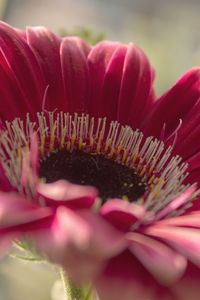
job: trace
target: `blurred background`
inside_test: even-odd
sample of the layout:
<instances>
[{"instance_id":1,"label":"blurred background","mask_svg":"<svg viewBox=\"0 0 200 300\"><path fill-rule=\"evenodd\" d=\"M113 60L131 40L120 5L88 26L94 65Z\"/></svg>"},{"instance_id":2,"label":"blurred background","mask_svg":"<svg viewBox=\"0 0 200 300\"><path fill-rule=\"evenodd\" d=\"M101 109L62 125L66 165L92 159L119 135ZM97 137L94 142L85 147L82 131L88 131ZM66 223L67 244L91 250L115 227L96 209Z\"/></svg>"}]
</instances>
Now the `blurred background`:
<instances>
[{"instance_id":1,"label":"blurred background","mask_svg":"<svg viewBox=\"0 0 200 300\"><path fill-rule=\"evenodd\" d=\"M39 25L43 25L57 33L64 34L81 34L94 42L103 36L107 39L125 42L133 42L137 44L145 50L156 70L156 84L157 93L160 94L172 85L178 78L183 73L189 68L200 63L200 0L169 0L167 1L157 0L57 0L0 0L0 9L1 19L19 28L24 28L28 25L34 26ZM53 285L57 277L55 271L50 267L44 265L40 266L36 264L22 263L16 259L8 258L0 264L0 300L21 300L30 299L45 300L54 299L50 292Z\"/></svg>"}]
</instances>

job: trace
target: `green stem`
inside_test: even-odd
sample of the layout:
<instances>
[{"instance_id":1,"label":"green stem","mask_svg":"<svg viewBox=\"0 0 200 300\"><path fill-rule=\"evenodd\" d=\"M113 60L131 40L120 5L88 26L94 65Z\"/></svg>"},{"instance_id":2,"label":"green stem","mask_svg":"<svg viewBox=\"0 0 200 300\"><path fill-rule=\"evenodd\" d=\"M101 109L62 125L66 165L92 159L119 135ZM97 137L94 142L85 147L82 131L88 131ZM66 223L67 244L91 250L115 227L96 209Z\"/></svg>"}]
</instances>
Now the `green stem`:
<instances>
[{"instance_id":1,"label":"green stem","mask_svg":"<svg viewBox=\"0 0 200 300\"><path fill-rule=\"evenodd\" d=\"M66 300L84 300L84 297L82 289L75 286L76 285L72 283L70 279L67 278L65 273L61 268L60 272L60 276L63 284L66 297Z\"/></svg>"}]
</instances>

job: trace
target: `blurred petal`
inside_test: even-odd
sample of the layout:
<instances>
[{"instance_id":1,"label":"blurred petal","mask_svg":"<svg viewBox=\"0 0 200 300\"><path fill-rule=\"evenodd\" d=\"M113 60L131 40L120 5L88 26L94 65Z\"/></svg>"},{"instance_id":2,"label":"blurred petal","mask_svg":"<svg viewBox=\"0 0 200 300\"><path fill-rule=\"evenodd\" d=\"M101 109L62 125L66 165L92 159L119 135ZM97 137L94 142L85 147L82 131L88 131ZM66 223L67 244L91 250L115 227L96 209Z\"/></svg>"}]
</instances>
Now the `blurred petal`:
<instances>
[{"instance_id":1,"label":"blurred petal","mask_svg":"<svg viewBox=\"0 0 200 300\"><path fill-rule=\"evenodd\" d=\"M53 183L49 183L45 184L40 182L37 186L37 192L39 197L42 196L42 197L48 205L53 206L67 205L67 206L75 208L84 208L91 207L94 203L95 199L98 195L98 191L94 187L90 186L85 186L81 185L73 184L65 180L60 180Z\"/></svg>"},{"instance_id":2,"label":"blurred petal","mask_svg":"<svg viewBox=\"0 0 200 300\"><path fill-rule=\"evenodd\" d=\"M138 205L133 203L130 203L121 199L112 199L110 200L109 200L104 204L100 210L100 214L109 222L114 225L114 226L120 230L127 232L130 228L136 221L144 216L146 212L143 206Z\"/></svg>"},{"instance_id":3,"label":"blurred petal","mask_svg":"<svg viewBox=\"0 0 200 300\"><path fill-rule=\"evenodd\" d=\"M147 268L157 281L165 285L170 285L179 279L182 275L187 265L187 260L182 256L177 253L164 244L157 241L144 235L137 233L128 233L127 236L128 240L132 242L129 248L132 252L140 261L145 268Z\"/></svg>"},{"instance_id":4,"label":"blurred petal","mask_svg":"<svg viewBox=\"0 0 200 300\"><path fill-rule=\"evenodd\" d=\"M131 253L126 251L121 254L115 257L110 260L101 275L96 279L94 283L98 293L101 300L122 300L145 299L156 299L152 296L154 296L155 280L153 282L152 278L139 261L137 261Z\"/></svg>"},{"instance_id":5,"label":"blurred petal","mask_svg":"<svg viewBox=\"0 0 200 300\"><path fill-rule=\"evenodd\" d=\"M195 264L200 267L200 230L198 229L185 228L181 228L169 226L159 226L155 225L148 228L145 231L146 234L150 235L163 240L189 259L190 260Z\"/></svg>"},{"instance_id":6,"label":"blurred petal","mask_svg":"<svg viewBox=\"0 0 200 300\"><path fill-rule=\"evenodd\" d=\"M35 206L27 199L17 193L12 192L8 193L0 192L0 229L5 228L12 227L16 227L20 225L24 225L28 223L34 222L45 218L52 215L52 210L49 208L44 208Z\"/></svg>"},{"instance_id":7,"label":"blurred petal","mask_svg":"<svg viewBox=\"0 0 200 300\"><path fill-rule=\"evenodd\" d=\"M62 265L75 281L84 281L91 276L93 277L97 272L104 264L106 258L115 255L123 250L126 246L125 241L120 233L116 231L97 216L88 211L84 211L76 213L64 207L58 207L54 221L50 230L38 232L32 236L36 242L36 246L48 256L52 261Z\"/></svg>"},{"instance_id":8,"label":"blurred petal","mask_svg":"<svg viewBox=\"0 0 200 300\"><path fill-rule=\"evenodd\" d=\"M167 225L174 226L192 227L200 228L200 212L198 211L195 213L191 213L189 214L176 217L164 219L165 220L160 220L159 222L155 223L160 226L169 226Z\"/></svg>"}]
</instances>

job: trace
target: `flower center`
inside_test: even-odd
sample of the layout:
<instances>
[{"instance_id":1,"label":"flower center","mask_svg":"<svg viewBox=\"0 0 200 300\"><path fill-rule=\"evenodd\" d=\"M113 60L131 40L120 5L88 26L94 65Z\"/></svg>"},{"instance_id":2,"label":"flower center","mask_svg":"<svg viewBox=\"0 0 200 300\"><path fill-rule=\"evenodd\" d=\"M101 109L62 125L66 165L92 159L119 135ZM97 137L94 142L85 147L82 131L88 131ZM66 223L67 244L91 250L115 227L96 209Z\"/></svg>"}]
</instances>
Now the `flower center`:
<instances>
[{"instance_id":1,"label":"flower center","mask_svg":"<svg viewBox=\"0 0 200 300\"><path fill-rule=\"evenodd\" d=\"M92 154L86 153L80 150L75 150L71 152L64 150L60 150L55 153L51 153L47 158L42 160L40 164L40 170L39 175L46 180L47 183L51 183L60 179L65 179L75 184L88 185L94 186L98 189L100 198L104 201L108 198L127 198L131 201L135 201L143 195L145 191L145 183L142 182L140 177L135 170L105 157L101 154Z\"/></svg>"},{"instance_id":2,"label":"flower center","mask_svg":"<svg viewBox=\"0 0 200 300\"><path fill-rule=\"evenodd\" d=\"M183 182L187 176L187 164L183 162L180 156L172 156L172 146L166 147L163 142L151 136L146 138L138 129L134 130L128 126L124 126L115 121L108 123L106 118L94 118L84 114L80 115L61 112L56 113L52 112L46 112L37 113L37 121L31 121L28 113L25 121L17 118L11 122L5 122L5 127L0 133L0 159L6 175L12 186L22 192L35 197L38 183L42 178L48 182L53 182L59 179L65 179L76 184L95 186L99 190L100 196L104 201L108 198L124 198L144 205L147 210L156 213L163 209L182 193L187 190L190 185ZM196 198L196 194L191 194L184 206L180 208L180 213L176 210L175 214L182 213L192 200Z\"/></svg>"}]
</instances>

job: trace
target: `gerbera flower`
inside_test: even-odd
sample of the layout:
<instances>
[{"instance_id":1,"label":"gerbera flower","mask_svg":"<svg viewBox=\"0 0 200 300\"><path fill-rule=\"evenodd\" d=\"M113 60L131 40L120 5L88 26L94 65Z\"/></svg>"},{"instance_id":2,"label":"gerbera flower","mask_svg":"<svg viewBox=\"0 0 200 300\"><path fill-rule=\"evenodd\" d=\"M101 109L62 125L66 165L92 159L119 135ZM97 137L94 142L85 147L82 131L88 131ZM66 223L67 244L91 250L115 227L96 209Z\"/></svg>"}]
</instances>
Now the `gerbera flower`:
<instances>
[{"instance_id":1,"label":"gerbera flower","mask_svg":"<svg viewBox=\"0 0 200 300\"><path fill-rule=\"evenodd\" d=\"M52 261L61 265L73 279L79 282L88 279L92 281L98 292L101 300L124 299L172 299L197 299L193 287L199 278L200 246L200 216L198 196L199 174L199 96L200 68L195 68L187 72L170 90L157 100L153 88L154 71L142 50L132 44L127 45L111 42L102 42L90 48L85 42L77 38L61 38L44 28L27 28L25 32L17 30L2 22L0 28L0 50L1 102L0 111L1 123L0 156L1 160L0 227L2 254L9 247L12 240L24 236L42 253ZM180 288L181 281L185 285ZM194 294L187 295L190 291Z\"/></svg>"}]
</instances>

